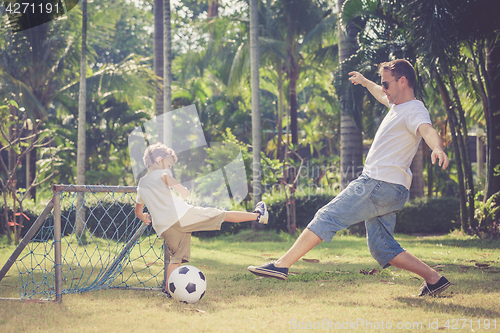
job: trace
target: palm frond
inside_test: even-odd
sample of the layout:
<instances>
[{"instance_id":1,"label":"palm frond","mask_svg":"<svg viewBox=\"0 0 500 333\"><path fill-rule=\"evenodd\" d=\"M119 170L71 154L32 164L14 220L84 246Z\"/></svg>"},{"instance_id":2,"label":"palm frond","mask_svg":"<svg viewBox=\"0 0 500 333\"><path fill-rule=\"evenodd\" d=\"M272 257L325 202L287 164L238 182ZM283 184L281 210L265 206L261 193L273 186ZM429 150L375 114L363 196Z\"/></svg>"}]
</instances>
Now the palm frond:
<instances>
[{"instance_id":1,"label":"palm frond","mask_svg":"<svg viewBox=\"0 0 500 333\"><path fill-rule=\"evenodd\" d=\"M13 94L18 97L20 102L22 106L26 109L27 113L32 120L37 119L41 119L43 120L47 118L48 114L46 110L39 100L34 94L30 87L21 81L15 78L7 73L0 67L0 90L4 95L6 91Z\"/></svg>"}]
</instances>

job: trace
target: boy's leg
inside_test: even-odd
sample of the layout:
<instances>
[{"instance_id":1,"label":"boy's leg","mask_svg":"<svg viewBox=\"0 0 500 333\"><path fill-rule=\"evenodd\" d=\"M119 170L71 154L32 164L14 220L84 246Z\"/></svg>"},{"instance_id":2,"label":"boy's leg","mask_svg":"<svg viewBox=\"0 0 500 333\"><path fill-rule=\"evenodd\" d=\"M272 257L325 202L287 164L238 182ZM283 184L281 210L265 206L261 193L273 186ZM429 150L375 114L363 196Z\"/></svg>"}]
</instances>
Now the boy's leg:
<instances>
[{"instance_id":1,"label":"boy's leg","mask_svg":"<svg viewBox=\"0 0 500 333\"><path fill-rule=\"evenodd\" d=\"M180 267L181 263L169 263L167 271L167 290L168 288L168 282L171 274L176 268Z\"/></svg>"},{"instance_id":2,"label":"boy's leg","mask_svg":"<svg viewBox=\"0 0 500 333\"><path fill-rule=\"evenodd\" d=\"M183 262L188 262L190 255L191 233L181 231L179 223L178 222L172 226L161 234L161 236L164 240L169 250L171 258L167 270L167 282L165 287L168 291L168 282L172 273L176 268L180 267Z\"/></svg>"},{"instance_id":3,"label":"boy's leg","mask_svg":"<svg viewBox=\"0 0 500 333\"><path fill-rule=\"evenodd\" d=\"M226 213L226 217L224 221L224 222L228 222L237 223L249 221L256 221L259 215L258 213L254 213L237 211L229 211Z\"/></svg>"},{"instance_id":4,"label":"boy's leg","mask_svg":"<svg viewBox=\"0 0 500 333\"><path fill-rule=\"evenodd\" d=\"M250 221L257 221L263 224L267 224L268 220L268 215L267 208L264 202L260 201L262 202L257 203L256 207L252 213L246 212L236 211L232 211L226 212L226 216L224 222L229 222L238 223Z\"/></svg>"}]
</instances>

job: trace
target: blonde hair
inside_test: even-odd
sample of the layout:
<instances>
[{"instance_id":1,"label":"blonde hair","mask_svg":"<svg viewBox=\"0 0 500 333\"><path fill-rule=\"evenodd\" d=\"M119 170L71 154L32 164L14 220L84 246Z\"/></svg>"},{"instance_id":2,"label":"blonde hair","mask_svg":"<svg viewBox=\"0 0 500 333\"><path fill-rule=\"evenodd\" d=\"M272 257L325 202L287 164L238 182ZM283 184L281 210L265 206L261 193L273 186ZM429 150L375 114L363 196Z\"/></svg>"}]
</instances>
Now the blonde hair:
<instances>
[{"instance_id":1,"label":"blonde hair","mask_svg":"<svg viewBox=\"0 0 500 333\"><path fill-rule=\"evenodd\" d=\"M157 162L158 157L164 159L170 156L174 159L174 162L177 162L177 157L173 149L169 148L162 143L157 143L147 147L146 151L144 152L143 161L147 169L148 168Z\"/></svg>"}]
</instances>

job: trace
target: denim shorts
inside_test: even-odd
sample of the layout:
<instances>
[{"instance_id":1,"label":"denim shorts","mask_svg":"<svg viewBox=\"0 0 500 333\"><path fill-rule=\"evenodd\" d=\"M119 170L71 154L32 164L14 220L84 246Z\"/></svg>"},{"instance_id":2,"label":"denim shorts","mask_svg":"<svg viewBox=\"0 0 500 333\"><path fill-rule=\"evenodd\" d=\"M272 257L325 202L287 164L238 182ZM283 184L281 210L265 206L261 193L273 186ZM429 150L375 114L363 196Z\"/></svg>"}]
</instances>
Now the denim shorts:
<instances>
[{"instance_id":1,"label":"denim shorts","mask_svg":"<svg viewBox=\"0 0 500 333\"><path fill-rule=\"evenodd\" d=\"M371 254L383 268L390 266L389 262L400 253L405 251L394 238L393 234L396 221L396 212L402 208L408 199L409 192L405 186L373 179L363 174L359 178L353 181L337 196L330 202L319 210L307 227L323 240L330 242L337 232L361 221L365 221L368 246Z\"/></svg>"}]
</instances>

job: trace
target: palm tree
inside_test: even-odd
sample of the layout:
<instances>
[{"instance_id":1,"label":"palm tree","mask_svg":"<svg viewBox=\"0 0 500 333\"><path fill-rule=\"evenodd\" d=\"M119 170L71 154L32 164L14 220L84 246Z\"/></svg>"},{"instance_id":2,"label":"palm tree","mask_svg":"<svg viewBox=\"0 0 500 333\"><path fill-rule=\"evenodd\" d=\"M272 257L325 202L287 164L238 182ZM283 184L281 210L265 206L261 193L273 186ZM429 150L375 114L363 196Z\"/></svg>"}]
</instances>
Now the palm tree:
<instances>
[{"instance_id":1,"label":"palm tree","mask_svg":"<svg viewBox=\"0 0 500 333\"><path fill-rule=\"evenodd\" d=\"M172 147L172 121L169 112L171 111L172 99L171 95L172 77L171 60L172 62L171 39L171 15L170 0L163 0L163 30L164 34L163 39L163 71L164 75L163 94L163 141L167 146Z\"/></svg>"},{"instance_id":2,"label":"palm tree","mask_svg":"<svg viewBox=\"0 0 500 333\"><path fill-rule=\"evenodd\" d=\"M494 112L494 110L500 110L500 31L498 30L489 35L487 39L487 61L487 74L489 82L489 99L487 124L488 142L488 178L485 200L500 191L500 172L497 171L498 165L500 165L500 139L498 135L500 131L500 112ZM500 205L497 201L496 206Z\"/></svg>"},{"instance_id":3,"label":"palm tree","mask_svg":"<svg viewBox=\"0 0 500 333\"><path fill-rule=\"evenodd\" d=\"M82 0L82 36L80 68L80 85L78 109L78 138L77 161L77 185L85 185L86 153L86 97L87 93L86 80L86 75L87 63L86 59L87 37L87 0ZM77 215L75 223L75 232L78 236L82 237L84 233L85 221L85 213L83 203L84 199L82 194L78 193L77 200Z\"/></svg>"},{"instance_id":4,"label":"palm tree","mask_svg":"<svg viewBox=\"0 0 500 333\"><path fill-rule=\"evenodd\" d=\"M164 78L164 52L163 48L164 42L164 33L163 29L164 27L164 23L163 0L154 0L153 8L154 14L154 23L153 44L154 52L154 72L157 77ZM164 111L164 101L163 90L159 90L155 97L155 104L156 112L157 116L161 116ZM163 126L158 127L159 137L163 137Z\"/></svg>"},{"instance_id":5,"label":"palm tree","mask_svg":"<svg viewBox=\"0 0 500 333\"><path fill-rule=\"evenodd\" d=\"M308 46L319 54L314 60L319 64L332 55L332 50L336 50L336 45L323 45L322 37L334 27L336 16L324 8L323 4L315 0L295 0L291 1L271 1L260 6L261 17L263 17L263 32L259 42L265 62L270 64L269 68L276 72L277 77L276 81L280 89L288 85L288 102L290 118L291 145L298 145L298 120L297 83L300 74L307 66L305 52ZM235 85L231 81L238 81L241 77L246 63L245 58L247 54L247 46L245 41L239 48L232 65L229 86ZM284 96L283 91L278 88L278 110L282 109L285 103L280 102ZM281 127L280 119L284 112L279 112L278 127Z\"/></svg>"},{"instance_id":6,"label":"palm tree","mask_svg":"<svg viewBox=\"0 0 500 333\"><path fill-rule=\"evenodd\" d=\"M473 178L468 140L468 130L464 112L458 91L456 81L459 77L454 70L463 71L463 63L460 55L459 38L456 33L461 23L459 19L461 14L466 8L466 0L457 2L452 5L442 2L429 1L424 3L413 0L405 3L402 12L402 19L408 22L409 39L426 64L430 67L436 78L442 83L446 82L449 88L441 84L441 91L450 89L453 98L450 102L448 110L450 126L454 138L454 147L456 159L460 156L461 164L457 164L457 171L464 174L459 182L461 188L462 206L461 212L463 230L470 228L475 229L474 206L474 189ZM416 11L419 15L415 16Z\"/></svg>"},{"instance_id":7,"label":"palm tree","mask_svg":"<svg viewBox=\"0 0 500 333\"><path fill-rule=\"evenodd\" d=\"M357 103L353 91L356 87L351 87L349 95L341 98L341 129L340 133L341 147L341 187L345 188L352 180L357 178L363 167L363 148L361 124L356 124L352 115L361 113L361 105ZM339 28L339 56L340 66L339 70L341 79L346 79L348 71L345 63L357 50L356 36L359 31L359 24L352 20L346 25L345 30ZM343 8L344 0L338 0L337 5L339 10ZM346 106L350 103L351 107Z\"/></svg>"},{"instance_id":8,"label":"palm tree","mask_svg":"<svg viewBox=\"0 0 500 333\"><path fill-rule=\"evenodd\" d=\"M432 74L432 80L437 86L447 109L450 131L452 136L461 197L462 226L464 230L472 230L476 229L474 217L474 187L467 139L468 134L466 113L462 104L460 89L467 89L482 100L488 135L488 153L495 151L494 120L490 107L491 103L492 80L498 63L498 59L488 57L488 37L495 41L499 35L500 24L495 18L499 15L498 8L492 0L456 0L453 5L440 1L421 1L413 0L392 2L389 6L376 0L347 0L357 12L358 16L371 15L371 35L380 34L381 29L377 22L385 21L387 26L398 24L396 29L392 29L383 43L391 43L392 53L400 57L409 51L415 54L416 63L425 71ZM494 174L495 160L498 152L491 159L488 183L485 201L494 193L488 190L493 184ZM376 54L379 42L370 44L371 50L367 53ZM463 74L470 72L475 73L475 78ZM359 40L368 40L366 32ZM469 49L469 55L462 52L465 48ZM398 44L405 46L396 52ZM420 85L427 82L419 80ZM492 67L487 66L489 59Z\"/></svg>"},{"instance_id":9,"label":"palm tree","mask_svg":"<svg viewBox=\"0 0 500 333\"><path fill-rule=\"evenodd\" d=\"M292 141L292 145L298 145L298 125L297 82L301 69L305 66L304 58L302 53L306 47L313 43L322 45L321 40L323 34L332 30L336 17L324 4L319 1L313 0L290 0L276 2L277 22L276 26L284 31L282 40L283 46L284 66L287 79L289 83L288 88L290 115L290 126Z\"/></svg>"},{"instance_id":10,"label":"palm tree","mask_svg":"<svg viewBox=\"0 0 500 333\"><path fill-rule=\"evenodd\" d=\"M251 88L252 96L251 100L252 108L252 135L253 157L253 163L252 167L253 171L253 181L252 185L253 189L253 202L254 206L260 201L261 195L261 165L260 161L262 133L261 128L260 101L259 74L259 41L258 1L256 0L250 0L250 46L251 68Z\"/></svg>"}]
</instances>

